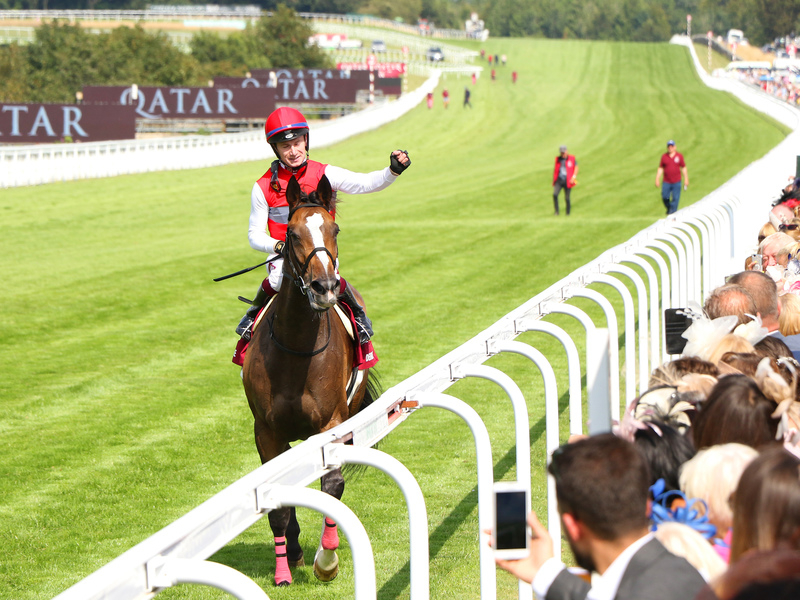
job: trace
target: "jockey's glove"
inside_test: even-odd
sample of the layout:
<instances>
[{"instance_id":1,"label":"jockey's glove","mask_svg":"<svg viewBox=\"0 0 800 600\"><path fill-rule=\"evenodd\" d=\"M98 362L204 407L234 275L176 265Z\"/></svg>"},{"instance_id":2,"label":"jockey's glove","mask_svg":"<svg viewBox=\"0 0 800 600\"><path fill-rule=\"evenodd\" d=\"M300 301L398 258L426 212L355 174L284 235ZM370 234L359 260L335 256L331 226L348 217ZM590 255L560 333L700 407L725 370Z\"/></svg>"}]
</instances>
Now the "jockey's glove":
<instances>
[{"instance_id":1,"label":"jockey's glove","mask_svg":"<svg viewBox=\"0 0 800 600\"><path fill-rule=\"evenodd\" d=\"M402 152L409 158L408 164L402 164L394 154L390 154L390 169L394 174L399 176L402 172L408 168L411 164L410 158L406 150L399 150Z\"/></svg>"},{"instance_id":2,"label":"jockey's glove","mask_svg":"<svg viewBox=\"0 0 800 600\"><path fill-rule=\"evenodd\" d=\"M285 242L280 240L275 243L274 248L274 252L282 256L283 254L283 250L285 246Z\"/></svg>"}]
</instances>

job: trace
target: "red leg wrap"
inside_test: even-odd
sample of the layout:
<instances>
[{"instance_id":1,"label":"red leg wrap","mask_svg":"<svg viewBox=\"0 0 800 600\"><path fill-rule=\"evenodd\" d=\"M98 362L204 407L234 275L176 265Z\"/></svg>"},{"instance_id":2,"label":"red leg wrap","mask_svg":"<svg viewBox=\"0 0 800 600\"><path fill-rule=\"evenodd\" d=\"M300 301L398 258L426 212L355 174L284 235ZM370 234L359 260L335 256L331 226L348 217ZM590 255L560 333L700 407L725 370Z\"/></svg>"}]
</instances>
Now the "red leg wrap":
<instances>
[{"instance_id":1,"label":"red leg wrap","mask_svg":"<svg viewBox=\"0 0 800 600\"><path fill-rule=\"evenodd\" d=\"M339 541L338 530L335 522L327 517L324 518L325 525L325 529L323 533L321 542L323 549L330 550L336 550L339 546Z\"/></svg>"},{"instance_id":2,"label":"red leg wrap","mask_svg":"<svg viewBox=\"0 0 800 600\"><path fill-rule=\"evenodd\" d=\"M286 537L276 537L275 540L276 567L275 572L275 585L287 585L292 583L292 576L288 564L286 549Z\"/></svg>"}]
</instances>

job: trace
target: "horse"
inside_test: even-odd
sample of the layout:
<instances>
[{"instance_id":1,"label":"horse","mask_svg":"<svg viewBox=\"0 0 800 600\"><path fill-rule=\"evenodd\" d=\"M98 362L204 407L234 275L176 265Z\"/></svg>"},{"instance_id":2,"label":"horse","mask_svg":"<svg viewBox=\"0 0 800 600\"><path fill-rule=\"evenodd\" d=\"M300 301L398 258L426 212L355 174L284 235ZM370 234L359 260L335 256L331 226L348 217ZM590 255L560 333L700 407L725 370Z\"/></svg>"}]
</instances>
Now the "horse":
<instances>
[{"instance_id":1,"label":"horse","mask_svg":"<svg viewBox=\"0 0 800 600\"><path fill-rule=\"evenodd\" d=\"M283 283L280 291L264 311L250 341L244 360L242 376L245 392L253 415L256 446L263 464L289 449L290 442L301 440L339 425L373 400L377 389L374 376L367 372L348 404L346 390L353 369L354 343L342 322L330 309L336 304L340 285L336 270L338 253L337 238L339 228L331 215L335 208L335 200L329 180L323 175L315 192L304 194L293 176L287 186L286 195L289 206L289 218L283 254ZM292 580L290 567L304 565L303 550L299 543L300 530L294 508L286 507L268 512L269 522L275 541L276 562L275 585L288 586ZM314 560L314 574L323 581L331 581L338 573L338 534L335 522L325 516L322 537ZM321 490L340 500L344 490L344 479L339 468L321 477Z\"/></svg>"}]
</instances>

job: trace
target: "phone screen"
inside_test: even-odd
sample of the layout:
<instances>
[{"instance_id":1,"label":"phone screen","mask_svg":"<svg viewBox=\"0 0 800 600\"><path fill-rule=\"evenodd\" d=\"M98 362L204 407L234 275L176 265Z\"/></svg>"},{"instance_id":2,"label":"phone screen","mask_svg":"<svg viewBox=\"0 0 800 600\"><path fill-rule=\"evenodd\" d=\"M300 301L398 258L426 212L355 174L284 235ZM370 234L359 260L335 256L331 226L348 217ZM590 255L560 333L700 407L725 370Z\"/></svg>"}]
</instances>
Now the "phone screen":
<instances>
[{"instance_id":1,"label":"phone screen","mask_svg":"<svg viewBox=\"0 0 800 600\"><path fill-rule=\"evenodd\" d=\"M526 495L525 491L497 491L495 496L496 518L496 549L501 550L526 548L527 532L527 519Z\"/></svg>"}]
</instances>

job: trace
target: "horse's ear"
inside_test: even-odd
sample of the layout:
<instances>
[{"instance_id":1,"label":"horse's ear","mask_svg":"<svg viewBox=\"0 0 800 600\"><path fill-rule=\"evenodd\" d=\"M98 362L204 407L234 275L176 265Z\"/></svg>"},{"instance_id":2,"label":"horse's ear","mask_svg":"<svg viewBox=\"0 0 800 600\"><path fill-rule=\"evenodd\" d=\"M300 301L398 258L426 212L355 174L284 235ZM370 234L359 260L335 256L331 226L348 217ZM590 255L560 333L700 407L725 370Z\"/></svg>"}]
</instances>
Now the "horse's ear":
<instances>
[{"instance_id":1,"label":"horse's ear","mask_svg":"<svg viewBox=\"0 0 800 600\"><path fill-rule=\"evenodd\" d=\"M286 196L287 200L290 210L297 204L299 204L302 192L301 188L299 184L294 176L292 176L287 186L286 191Z\"/></svg>"},{"instance_id":2,"label":"horse's ear","mask_svg":"<svg viewBox=\"0 0 800 600\"><path fill-rule=\"evenodd\" d=\"M332 209L332 198L333 194L330 182L327 176L323 175L318 184L317 190L316 190L319 201L324 208L329 211Z\"/></svg>"}]
</instances>

